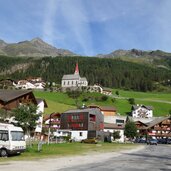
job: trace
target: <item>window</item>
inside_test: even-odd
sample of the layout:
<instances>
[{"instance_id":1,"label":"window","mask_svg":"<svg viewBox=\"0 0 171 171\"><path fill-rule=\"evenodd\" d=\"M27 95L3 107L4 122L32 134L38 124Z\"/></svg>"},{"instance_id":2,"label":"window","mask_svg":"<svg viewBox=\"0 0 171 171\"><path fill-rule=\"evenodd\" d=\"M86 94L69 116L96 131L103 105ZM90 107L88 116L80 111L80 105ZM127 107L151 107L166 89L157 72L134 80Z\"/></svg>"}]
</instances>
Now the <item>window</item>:
<instances>
[{"instance_id":1,"label":"window","mask_svg":"<svg viewBox=\"0 0 171 171\"><path fill-rule=\"evenodd\" d=\"M124 124L124 120L120 119L116 119L116 123L119 124Z\"/></svg>"},{"instance_id":2,"label":"window","mask_svg":"<svg viewBox=\"0 0 171 171\"><path fill-rule=\"evenodd\" d=\"M75 120L79 120L80 119L79 115L72 115L72 119Z\"/></svg>"},{"instance_id":3,"label":"window","mask_svg":"<svg viewBox=\"0 0 171 171\"><path fill-rule=\"evenodd\" d=\"M64 80L63 85L65 85L65 81Z\"/></svg>"},{"instance_id":4,"label":"window","mask_svg":"<svg viewBox=\"0 0 171 171\"><path fill-rule=\"evenodd\" d=\"M9 140L8 131L6 130L1 130L0 133L0 140L7 141Z\"/></svg>"},{"instance_id":5,"label":"window","mask_svg":"<svg viewBox=\"0 0 171 171\"><path fill-rule=\"evenodd\" d=\"M79 135L82 136L83 136L83 132L79 132Z\"/></svg>"},{"instance_id":6,"label":"window","mask_svg":"<svg viewBox=\"0 0 171 171\"><path fill-rule=\"evenodd\" d=\"M12 141L24 141L25 140L24 137L24 133L20 131L11 131Z\"/></svg>"},{"instance_id":7,"label":"window","mask_svg":"<svg viewBox=\"0 0 171 171\"><path fill-rule=\"evenodd\" d=\"M79 123L79 127L83 127L83 123Z\"/></svg>"}]
</instances>

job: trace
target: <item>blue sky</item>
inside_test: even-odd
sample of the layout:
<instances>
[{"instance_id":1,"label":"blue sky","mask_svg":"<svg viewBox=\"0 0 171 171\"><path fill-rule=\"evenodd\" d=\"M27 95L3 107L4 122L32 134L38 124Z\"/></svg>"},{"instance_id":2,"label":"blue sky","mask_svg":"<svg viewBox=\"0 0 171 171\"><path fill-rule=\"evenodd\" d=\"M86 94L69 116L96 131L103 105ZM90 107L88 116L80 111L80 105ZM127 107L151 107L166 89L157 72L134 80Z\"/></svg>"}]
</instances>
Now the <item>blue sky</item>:
<instances>
[{"instance_id":1,"label":"blue sky","mask_svg":"<svg viewBox=\"0 0 171 171\"><path fill-rule=\"evenodd\" d=\"M21 42L19 41L30 40L36 37L39 37L50 44L56 47L70 50L78 54L90 56L100 54L106 54L118 49L128 50L134 48L144 50L154 50L159 49L164 51L171 52L171 37L170 39L171 31L171 0L0 0L0 38L8 43Z\"/></svg>"}]
</instances>

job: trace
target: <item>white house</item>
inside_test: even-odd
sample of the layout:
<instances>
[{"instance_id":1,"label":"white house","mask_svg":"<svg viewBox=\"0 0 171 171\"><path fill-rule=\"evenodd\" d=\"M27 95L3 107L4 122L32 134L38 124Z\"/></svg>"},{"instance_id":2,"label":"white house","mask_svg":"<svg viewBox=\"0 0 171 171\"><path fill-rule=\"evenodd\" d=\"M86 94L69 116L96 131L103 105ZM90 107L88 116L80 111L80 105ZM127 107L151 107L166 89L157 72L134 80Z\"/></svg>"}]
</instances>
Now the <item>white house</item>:
<instances>
[{"instance_id":1,"label":"white house","mask_svg":"<svg viewBox=\"0 0 171 171\"><path fill-rule=\"evenodd\" d=\"M44 108L47 107L47 104L45 100L43 99L37 99L39 98L36 99L37 103L37 109L36 113L39 114L40 114L40 116L37 122L37 127L36 125L35 132L37 133L41 133L42 132L43 118Z\"/></svg>"},{"instance_id":2,"label":"white house","mask_svg":"<svg viewBox=\"0 0 171 171\"><path fill-rule=\"evenodd\" d=\"M38 81L24 80L19 80L18 82L13 85L18 89L27 89L25 90L30 89L44 89L45 85L46 84L42 81Z\"/></svg>"},{"instance_id":3,"label":"white house","mask_svg":"<svg viewBox=\"0 0 171 171\"><path fill-rule=\"evenodd\" d=\"M132 113L131 111L132 117L136 117L149 118L153 117L153 107L152 106L138 105L133 105L132 108Z\"/></svg>"},{"instance_id":4,"label":"white house","mask_svg":"<svg viewBox=\"0 0 171 171\"><path fill-rule=\"evenodd\" d=\"M88 82L86 78L84 77L80 77L79 73L78 62L76 65L75 72L74 74L64 75L62 79L61 87L64 89L69 88L73 88L84 87L88 86Z\"/></svg>"},{"instance_id":5,"label":"white house","mask_svg":"<svg viewBox=\"0 0 171 171\"><path fill-rule=\"evenodd\" d=\"M119 134L120 138L115 140L114 140L112 135L111 134L112 141L115 141L123 143L124 141L124 132L125 124L119 125L121 124L117 125L119 124L109 123L104 123L104 132L113 134L115 132L119 132Z\"/></svg>"}]
</instances>

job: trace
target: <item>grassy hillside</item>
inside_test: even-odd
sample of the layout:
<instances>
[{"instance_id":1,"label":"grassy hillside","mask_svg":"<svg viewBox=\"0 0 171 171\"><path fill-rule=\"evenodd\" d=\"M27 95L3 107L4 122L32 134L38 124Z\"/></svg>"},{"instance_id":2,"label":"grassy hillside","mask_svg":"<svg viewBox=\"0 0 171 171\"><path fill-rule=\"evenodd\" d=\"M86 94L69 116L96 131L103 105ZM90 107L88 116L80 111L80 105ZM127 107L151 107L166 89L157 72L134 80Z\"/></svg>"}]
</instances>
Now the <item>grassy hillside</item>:
<instances>
[{"instance_id":1,"label":"grassy hillside","mask_svg":"<svg viewBox=\"0 0 171 171\"><path fill-rule=\"evenodd\" d=\"M131 104L129 104L128 99L130 98L134 98L136 104L142 104L150 106L153 106L154 110L154 116L165 116L169 114L169 110L171 109L171 98L170 94L160 93L146 93L118 90L114 89L113 91L113 95L110 97L105 101L98 100L103 96L101 94L95 93L83 93L78 99L74 99L67 97L69 96L65 93L55 92L48 92L34 91L35 96L37 97L44 98L47 102L48 106L49 107L45 109L45 114L49 114L53 112L63 112L69 109L73 109L76 108L76 104L80 106L84 103L86 105L94 104L104 106L112 106L117 108L117 112L123 115L131 111ZM119 91L119 96L118 96L114 93L117 91Z\"/></svg>"}]
</instances>

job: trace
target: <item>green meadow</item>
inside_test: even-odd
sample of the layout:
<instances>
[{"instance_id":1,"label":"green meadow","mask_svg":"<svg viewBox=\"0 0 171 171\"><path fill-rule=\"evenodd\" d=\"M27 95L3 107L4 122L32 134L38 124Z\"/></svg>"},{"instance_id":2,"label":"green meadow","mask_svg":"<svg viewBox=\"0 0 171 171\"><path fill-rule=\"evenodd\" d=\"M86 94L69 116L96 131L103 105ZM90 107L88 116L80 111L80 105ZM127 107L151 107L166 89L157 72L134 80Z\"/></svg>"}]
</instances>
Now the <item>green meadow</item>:
<instances>
[{"instance_id":1,"label":"green meadow","mask_svg":"<svg viewBox=\"0 0 171 171\"><path fill-rule=\"evenodd\" d=\"M93 104L103 106L112 106L116 108L118 113L121 115L125 115L131 111L131 106L132 106L128 101L129 98L134 98L136 104L141 104L154 107L153 108L154 117L155 116L166 116L169 114L169 110L171 110L171 94L167 93L155 93L147 92L145 93L141 92L127 91L115 89L113 89L113 95L109 97L106 101L102 101L98 99L104 95L102 95L98 93L83 93L76 99L71 98L65 93L58 92L34 91L34 95L37 97L45 99L49 107L45 109L45 114L49 114L54 112L58 112L61 113L67 110L77 108L77 106L81 106L84 104L88 106L89 105ZM120 95L116 95L116 91L118 91Z\"/></svg>"}]
</instances>

